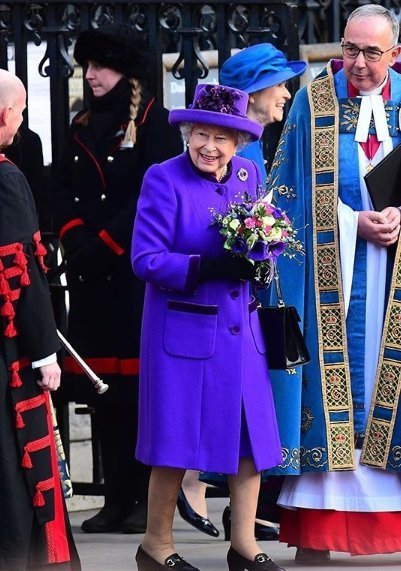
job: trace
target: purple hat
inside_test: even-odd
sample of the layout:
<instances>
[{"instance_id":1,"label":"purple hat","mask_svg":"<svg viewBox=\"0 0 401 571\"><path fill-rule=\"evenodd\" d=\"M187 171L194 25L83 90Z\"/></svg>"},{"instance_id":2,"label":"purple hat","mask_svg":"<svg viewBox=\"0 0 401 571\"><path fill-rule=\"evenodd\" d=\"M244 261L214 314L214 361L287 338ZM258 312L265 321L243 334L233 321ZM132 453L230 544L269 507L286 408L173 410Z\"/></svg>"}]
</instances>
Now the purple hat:
<instances>
[{"instance_id":1,"label":"purple hat","mask_svg":"<svg viewBox=\"0 0 401 571\"><path fill-rule=\"evenodd\" d=\"M248 94L242 91L221 85L207 84L197 84L193 102L187 109L175 109L170 111L169 116L169 124L175 124L186 122L211 125L219 127L229 128L245 132L251 136L252 140L258 140L262 134L263 130L263 126L256 122L247 118L246 114L248 102Z\"/></svg>"},{"instance_id":2,"label":"purple hat","mask_svg":"<svg viewBox=\"0 0 401 571\"><path fill-rule=\"evenodd\" d=\"M220 83L234 88L243 90L249 94L278 84L304 73L307 64L303 61L288 61L282 52L270 43L260 43L241 50L232 56L224 62L220 71Z\"/></svg>"}]
</instances>

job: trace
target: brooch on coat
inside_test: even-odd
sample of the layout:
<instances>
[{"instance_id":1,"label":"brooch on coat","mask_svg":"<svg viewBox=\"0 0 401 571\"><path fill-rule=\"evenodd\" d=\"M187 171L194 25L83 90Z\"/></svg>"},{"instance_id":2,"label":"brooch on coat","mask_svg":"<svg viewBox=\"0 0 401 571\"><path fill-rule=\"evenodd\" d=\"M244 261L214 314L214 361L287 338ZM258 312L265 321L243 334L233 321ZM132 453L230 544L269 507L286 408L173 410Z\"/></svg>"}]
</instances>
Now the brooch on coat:
<instances>
[{"instance_id":1,"label":"brooch on coat","mask_svg":"<svg viewBox=\"0 0 401 571\"><path fill-rule=\"evenodd\" d=\"M243 182L247 180L249 175L247 170L244 168L240 168L237 172L237 176L239 179L239 180L243 181Z\"/></svg>"}]
</instances>

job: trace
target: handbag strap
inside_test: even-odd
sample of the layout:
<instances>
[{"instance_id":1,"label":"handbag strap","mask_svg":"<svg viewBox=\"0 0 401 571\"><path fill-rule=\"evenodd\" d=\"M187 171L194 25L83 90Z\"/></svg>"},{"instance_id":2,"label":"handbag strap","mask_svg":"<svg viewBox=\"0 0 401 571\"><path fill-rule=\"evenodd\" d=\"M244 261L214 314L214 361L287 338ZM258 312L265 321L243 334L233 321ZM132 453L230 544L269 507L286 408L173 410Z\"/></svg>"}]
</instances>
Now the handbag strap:
<instances>
[{"instance_id":1,"label":"handbag strap","mask_svg":"<svg viewBox=\"0 0 401 571\"><path fill-rule=\"evenodd\" d=\"M281 286L279 275L276 262L275 264L274 262L274 279L277 297L277 303L278 307L285 307L285 303L283 299L282 291Z\"/></svg>"}]
</instances>

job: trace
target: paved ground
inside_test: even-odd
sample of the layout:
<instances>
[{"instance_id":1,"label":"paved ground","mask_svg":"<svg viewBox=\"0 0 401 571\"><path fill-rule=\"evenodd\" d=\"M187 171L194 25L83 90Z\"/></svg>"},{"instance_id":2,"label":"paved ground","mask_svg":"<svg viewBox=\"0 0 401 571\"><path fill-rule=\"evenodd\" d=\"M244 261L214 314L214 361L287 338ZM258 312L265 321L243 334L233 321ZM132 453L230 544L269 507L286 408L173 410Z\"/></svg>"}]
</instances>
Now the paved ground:
<instances>
[{"instance_id":1,"label":"paved ground","mask_svg":"<svg viewBox=\"0 0 401 571\"><path fill-rule=\"evenodd\" d=\"M142 535L107 534L86 534L81 532L80 527L81 522L97 512L75 512L70 514L74 534L84 571L136 571L135 552L142 539ZM226 554L229 544L223 540L223 531L221 521L221 515L227 501L223 498L209 498L208 502L210 519L217 526L221 533L219 538L210 538L206 535L199 532L185 522L176 514L175 526L176 546L179 553L202 571L227 571ZM375 571L390 571L401 570L401 554L365 557L352 557L338 553L333 553L331 562L325 566L313 566L315 571L331 569L342 571L360 570ZM302 571L312 567L294 564L294 558L295 550L277 542L262 542L261 546L278 564L287 569L295 569Z\"/></svg>"}]
</instances>

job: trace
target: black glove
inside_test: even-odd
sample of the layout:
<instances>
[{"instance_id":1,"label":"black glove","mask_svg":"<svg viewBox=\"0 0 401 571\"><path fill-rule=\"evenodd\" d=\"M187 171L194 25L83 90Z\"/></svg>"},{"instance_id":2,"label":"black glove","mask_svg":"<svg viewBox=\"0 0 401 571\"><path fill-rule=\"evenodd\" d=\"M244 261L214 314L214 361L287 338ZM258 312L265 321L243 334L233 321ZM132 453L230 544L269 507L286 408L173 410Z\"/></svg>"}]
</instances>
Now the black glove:
<instances>
[{"instance_id":1,"label":"black glove","mask_svg":"<svg viewBox=\"0 0 401 571\"><path fill-rule=\"evenodd\" d=\"M227 254L228 255L213 258L211 257L201 257L198 276L198 281L200 282L212 279L219 279L223 278L234 279L239 279L249 281L253 280L255 276L256 267L244 258Z\"/></svg>"},{"instance_id":2,"label":"black glove","mask_svg":"<svg viewBox=\"0 0 401 571\"><path fill-rule=\"evenodd\" d=\"M96 237L91 239L67 257L67 267L69 271L78 276L85 278L95 278L104 276L113 270L115 264L119 261L120 257L111 250L100 238Z\"/></svg>"}]
</instances>

